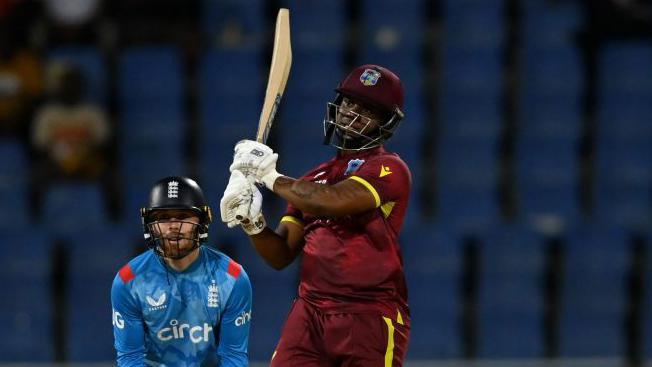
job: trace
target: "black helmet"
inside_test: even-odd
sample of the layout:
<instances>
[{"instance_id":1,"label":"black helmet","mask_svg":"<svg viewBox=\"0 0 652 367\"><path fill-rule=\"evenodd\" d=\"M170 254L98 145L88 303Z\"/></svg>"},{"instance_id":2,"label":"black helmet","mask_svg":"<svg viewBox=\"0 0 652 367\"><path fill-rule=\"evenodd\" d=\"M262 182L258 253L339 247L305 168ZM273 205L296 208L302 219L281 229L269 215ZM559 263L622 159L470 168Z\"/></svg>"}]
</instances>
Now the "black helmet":
<instances>
[{"instance_id":1,"label":"black helmet","mask_svg":"<svg viewBox=\"0 0 652 367\"><path fill-rule=\"evenodd\" d=\"M149 247L163 257L182 258L199 246L208 239L208 227L212 220L212 212L207 203L201 188L194 180L186 177L166 177L156 182L150 193L149 204L141 209L141 213L144 235ZM181 220L181 225L192 225L192 237L184 239L192 240L195 244L192 248L182 252L178 250L175 255L166 253L163 243L163 236L158 229L160 222L151 215L162 210L193 210L199 218L199 224Z\"/></svg>"}]
</instances>

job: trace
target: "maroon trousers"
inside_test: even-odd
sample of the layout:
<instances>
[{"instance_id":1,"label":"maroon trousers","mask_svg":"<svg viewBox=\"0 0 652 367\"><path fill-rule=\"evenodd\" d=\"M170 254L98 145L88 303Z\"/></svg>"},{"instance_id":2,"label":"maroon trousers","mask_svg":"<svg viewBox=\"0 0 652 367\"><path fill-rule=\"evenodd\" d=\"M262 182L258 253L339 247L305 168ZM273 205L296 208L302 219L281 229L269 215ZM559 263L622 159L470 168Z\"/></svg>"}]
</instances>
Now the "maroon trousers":
<instances>
[{"instance_id":1,"label":"maroon trousers","mask_svg":"<svg viewBox=\"0 0 652 367\"><path fill-rule=\"evenodd\" d=\"M409 339L409 327L398 322L395 315L382 315L375 313L326 313L298 298L293 305L283 328L282 334L270 364L273 367L401 367L405 356Z\"/></svg>"}]
</instances>

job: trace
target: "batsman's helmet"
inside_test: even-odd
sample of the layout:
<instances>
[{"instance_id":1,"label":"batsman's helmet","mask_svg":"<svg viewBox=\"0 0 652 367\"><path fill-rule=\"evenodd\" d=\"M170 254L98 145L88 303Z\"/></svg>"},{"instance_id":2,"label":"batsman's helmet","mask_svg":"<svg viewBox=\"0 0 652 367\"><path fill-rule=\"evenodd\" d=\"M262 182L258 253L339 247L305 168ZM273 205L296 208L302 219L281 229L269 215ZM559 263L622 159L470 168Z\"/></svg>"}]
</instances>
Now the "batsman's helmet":
<instances>
[{"instance_id":1,"label":"batsman's helmet","mask_svg":"<svg viewBox=\"0 0 652 367\"><path fill-rule=\"evenodd\" d=\"M381 66L370 64L365 64L356 68L343 79L335 90L337 94L335 101L328 104L326 116L324 123L325 144L331 144L341 149L362 150L372 148L381 144L394 134L404 116L403 108L404 104L404 88L398 76L390 70ZM347 146L342 140L342 134L338 134L336 120L336 115L344 96L349 98L386 114L386 118L380 123L379 127L372 135L364 136L353 145L349 142ZM334 137L337 141L333 142Z\"/></svg>"},{"instance_id":2,"label":"batsman's helmet","mask_svg":"<svg viewBox=\"0 0 652 367\"><path fill-rule=\"evenodd\" d=\"M141 208L141 215L145 240L150 248L163 257L181 258L208 240L208 227L212 220L212 212L206 201L202 190L196 182L190 178L173 176L164 178L156 182L150 192L148 206ZM195 212L199 219L199 224L181 221L181 225L193 225L192 238L185 238L194 242L195 246L184 253L177 251L177 255L171 256L165 252L161 231L156 230L158 223L151 215L153 212L162 210L189 210Z\"/></svg>"}]
</instances>

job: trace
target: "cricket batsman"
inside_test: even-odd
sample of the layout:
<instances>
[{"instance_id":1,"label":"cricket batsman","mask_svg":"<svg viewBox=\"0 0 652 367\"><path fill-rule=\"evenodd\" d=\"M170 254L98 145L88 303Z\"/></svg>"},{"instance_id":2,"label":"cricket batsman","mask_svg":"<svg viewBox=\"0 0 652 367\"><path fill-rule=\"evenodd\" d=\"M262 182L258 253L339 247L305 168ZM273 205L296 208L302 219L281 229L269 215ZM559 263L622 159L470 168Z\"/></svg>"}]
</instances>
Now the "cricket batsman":
<instances>
[{"instance_id":1,"label":"cricket batsman","mask_svg":"<svg viewBox=\"0 0 652 367\"><path fill-rule=\"evenodd\" d=\"M264 144L247 140L237 143L231 169L232 174L221 202L221 219L231 227L240 224L261 257L272 267L280 271L302 254L298 295L289 313L270 365L274 367L299 366L337 367L342 366L402 366L409 339L410 315L401 253L398 241L409 199L411 176L409 169L399 156L384 149L383 145L396 131L403 118L404 90L398 76L388 69L377 65L363 65L354 69L336 88L336 99L328 104L324 124L325 143L337 148L335 157L318 165L298 180L276 172L277 153ZM275 231L266 226L266 221L258 206L252 210L250 203L260 199L253 181L261 184L288 202L287 209ZM251 193L251 200L243 196L243 192Z\"/></svg>"}]
</instances>

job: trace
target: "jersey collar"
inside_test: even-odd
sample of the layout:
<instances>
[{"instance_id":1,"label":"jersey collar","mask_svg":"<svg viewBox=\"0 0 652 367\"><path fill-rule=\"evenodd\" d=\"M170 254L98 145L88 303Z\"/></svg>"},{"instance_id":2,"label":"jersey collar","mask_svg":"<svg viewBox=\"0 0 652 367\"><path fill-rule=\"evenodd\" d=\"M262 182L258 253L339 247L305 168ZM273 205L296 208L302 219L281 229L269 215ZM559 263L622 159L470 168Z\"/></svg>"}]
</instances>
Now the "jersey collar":
<instances>
[{"instance_id":1,"label":"jersey collar","mask_svg":"<svg viewBox=\"0 0 652 367\"><path fill-rule=\"evenodd\" d=\"M382 145L377 147L376 147L366 150L358 151L354 153L345 155L341 154L341 151L338 151L336 158L336 160L340 161L343 160L347 160L363 158L373 154L382 153L386 152L386 151Z\"/></svg>"}]
</instances>

